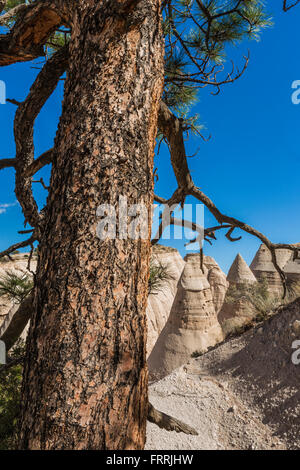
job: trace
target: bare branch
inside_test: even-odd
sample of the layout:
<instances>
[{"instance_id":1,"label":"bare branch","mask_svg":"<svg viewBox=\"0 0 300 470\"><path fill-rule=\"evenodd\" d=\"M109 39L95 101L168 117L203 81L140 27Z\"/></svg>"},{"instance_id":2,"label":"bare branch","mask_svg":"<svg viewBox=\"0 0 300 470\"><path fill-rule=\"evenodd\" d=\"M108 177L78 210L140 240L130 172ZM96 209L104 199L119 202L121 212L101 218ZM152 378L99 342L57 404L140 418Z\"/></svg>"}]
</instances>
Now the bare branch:
<instances>
[{"instance_id":1,"label":"bare branch","mask_svg":"<svg viewBox=\"0 0 300 470\"><path fill-rule=\"evenodd\" d=\"M50 155L49 151L44 154L38 159L34 160L33 128L35 120L44 104L56 88L59 79L66 69L68 61L68 47L64 47L54 54L46 63L34 82L26 99L18 108L15 116L14 129L16 148L16 179L15 192L23 211L26 221L33 227L38 227L41 220L37 205L32 194L32 184L31 175L43 165L49 162Z\"/></svg>"},{"instance_id":2,"label":"bare branch","mask_svg":"<svg viewBox=\"0 0 300 470\"><path fill-rule=\"evenodd\" d=\"M288 4L288 0L284 0L283 3L283 10L286 12L293 8L294 7L298 4L300 3L300 0L297 0L293 3L289 5Z\"/></svg>"},{"instance_id":3,"label":"bare branch","mask_svg":"<svg viewBox=\"0 0 300 470\"><path fill-rule=\"evenodd\" d=\"M44 182L43 178L38 179L40 180L32 180L32 183L40 183L45 190L49 190L49 187L47 186L46 185Z\"/></svg>"},{"instance_id":4,"label":"bare branch","mask_svg":"<svg viewBox=\"0 0 300 470\"><path fill-rule=\"evenodd\" d=\"M234 227L234 226L230 228L226 234L227 235L225 235L228 240L232 242L238 241L242 238L241 236L237 237L236 238L232 237L232 234L234 230L236 227Z\"/></svg>"},{"instance_id":5,"label":"bare branch","mask_svg":"<svg viewBox=\"0 0 300 470\"><path fill-rule=\"evenodd\" d=\"M53 148L43 153L41 156L34 160L24 173L26 177L30 177L32 176L45 166L51 163L52 162ZM14 158L10 158L6 159L1 159L0 162L0 169L11 168L9 167L15 168L16 163L16 159Z\"/></svg>"},{"instance_id":6,"label":"bare branch","mask_svg":"<svg viewBox=\"0 0 300 470\"><path fill-rule=\"evenodd\" d=\"M1 252L0 253L0 259L4 257L9 255L15 251L21 248L23 248L30 245L36 241L36 237L34 234L33 236L26 240L22 242L17 243L11 246L5 250Z\"/></svg>"},{"instance_id":7,"label":"bare branch","mask_svg":"<svg viewBox=\"0 0 300 470\"><path fill-rule=\"evenodd\" d=\"M293 245L285 244L273 244L267 237L257 230L245 223L227 215L222 213L211 200L198 188L194 184L188 166L183 137L183 131L180 120L172 113L164 103L162 103L159 114L159 130L163 133L169 144L171 160L178 186L171 199L167 203L183 203L186 197L190 195L201 201L214 216L221 226L227 225L228 230L226 237L233 242L241 238L234 238L231 236L234 229L238 228L256 237L264 243L270 251L273 264L279 275L283 285L284 297L286 294L286 276L278 264L276 256L276 250L282 248L293 251L298 257L299 248ZM161 223L159 235L163 228ZM161 197L158 202L163 202Z\"/></svg>"},{"instance_id":8,"label":"bare branch","mask_svg":"<svg viewBox=\"0 0 300 470\"><path fill-rule=\"evenodd\" d=\"M158 119L158 125L159 129L164 135L170 146L171 162L177 181L179 189L183 188L187 189L193 186L192 178L189 172L188 165L186 157L182 125L182 121L175 116L169 109L165 103L161 102Z\"/></svg>"},{"instance_id":9,"label":"bare branch","mask_svg":"<svg viewBox=\"0 0 300 470\"><path fill-rule=\"evenodd\" d=\"M29 230L23 230L17 232L20 234L26 234L34 232L34 229L27 229Z\"/></svg>"},{"instance_id":10,"label":"bare branch","mask_svg":"<svg viewBox=\"0 0 300 470\"><path fill-rule=\"evenodd\" d=\"M14 99L11 99L7 98L6 101L17 106L20 106L21 104L21 102Z\"/></svg>"}]
</instances>

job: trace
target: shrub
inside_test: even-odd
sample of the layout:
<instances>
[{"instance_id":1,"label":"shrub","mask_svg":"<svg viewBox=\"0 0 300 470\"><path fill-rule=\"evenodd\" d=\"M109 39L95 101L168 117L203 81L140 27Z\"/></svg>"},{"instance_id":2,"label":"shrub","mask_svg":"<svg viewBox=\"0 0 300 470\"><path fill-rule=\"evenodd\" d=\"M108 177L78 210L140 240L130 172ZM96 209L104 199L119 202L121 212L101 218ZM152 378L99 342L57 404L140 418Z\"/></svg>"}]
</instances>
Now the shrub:
<instances>
[{"instance_id":1,"label":"shrub","mask_svg":"<svg viewBox=\"0 0 300 470\"><path fill-rule=\"evenodd\" d=\"M236 285L231 285L226 293L225 302L228 305L243 301L243 306L246 316L229 318L222 323L222 327L225 337L231 335L240 334L250 328L256 323L263 321L282 305L291 302L300 296L300 284L295 282L289 283L286 296L283 300L280 296L269 291L267 280L264 278L255 283L243 283Z\"/></svg>"},{"instance_id":2,"label":"shrub","mask_svg":"<svg viewBox=\"0 0 300 470\"><path fill-rule=\"evenodd\" d=\"M248 305L249 313L253 315L253 311L256 312L256 318L263 320L268 314L271 311L275 308L280 305L281 301L280 297L276 296L268 290L268 284L266 279L262 279L255 283L242 283L235 285L231 285L226 293L225 302L230 305L243 300L245 305L245 310L247 310L247 303Z\"/></svg>"}]
</instances>

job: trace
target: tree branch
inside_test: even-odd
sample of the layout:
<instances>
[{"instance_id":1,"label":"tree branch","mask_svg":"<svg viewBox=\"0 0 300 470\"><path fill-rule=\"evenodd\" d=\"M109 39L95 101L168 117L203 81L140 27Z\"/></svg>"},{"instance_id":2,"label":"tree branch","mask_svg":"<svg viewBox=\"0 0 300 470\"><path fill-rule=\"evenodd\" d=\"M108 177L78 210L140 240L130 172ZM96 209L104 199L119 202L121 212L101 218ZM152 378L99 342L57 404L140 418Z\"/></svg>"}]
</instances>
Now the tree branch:
<instances>
[{"instance_id":1,"label":"tree branch","mask_svg":"<svg viewBox=\"0 0 300 470\"><path fill-rule=\"evenodd\" d=\"M32 162L27 168L24 173L26 177L31 177L41 169L52 162L53 151L53 147L51 149L45 152Z\"/></svg>"},{"instance_id":2,"label":"tree branch","mask_svg":"<svg viewBox=\"0 0 300 470\"><path fill-rule=\"evenodd\" d=\"M26 10L28 6L26 3L22 3L24 4L20 4L13 8L12 8L3 15L0 18L0 24L1 26L6 24L7 21L11 19L16 15L19 13Z\"/></svg>"},{"instance_id":3,"label":"tree branch","mask_svg":"<svg viewBox=\"0 0 300 470\"><path fill-rule=\"evenodd\" d=\"M26 99L18 108L15 116L14 129L16 148L16 177L15 192L23 211L26 221L33 227L38 227L41 220L37 205L32 194L32 184L31 177L34 172L49 161L50 156L49 151L44 154L38 159L34 161L34 153L33 130L35 120L43 106L55 89L60 77L67 68L68 60L68 47L66 46L55 53L46 63L34 82Z\"/></svg>"},{"instance_id":4,"label":"tree branch","mask_svg":"<svg viewBox=\"0 0 300 470\"><path fill-rule=\"evenodd\" d=\"M14 167L15 167L16 161L14 158L9 158L11 159L4 159L0 160L0 170L5 168Z\"/></svg>"},{"instance_id":5,"label":"tree branch","mask_svg":"<svg viewBox=\"0 0 300 470\"><path fill-rule=\"evenodd\" d=\"M179 189L184 188L189 188L193 186L192 178L189 172L185 149L183 134L182 121L175 116L169 109L166 104L162 101L160 106L158 118L158 127L168 141L170 147L171 161L172 165L177 181Z\"/></svg>"},{"instance_id":6,"label":"tree branch","mask_svg":"<svg viewBox=\"0 0 300 470\"><path fill-rule=\"evenodd\" d=\"M32 162L32 164L28 167L24 173L26 177L31 177L45 166L51 163L52 161L53 151L53 147L45 152ZM3 169L11 167L15 168L16 163L16 159L14 158L10 158L8 159L4 159L0 160L0 170Z\"/></svg>"},{"instance_id":7,"label":"tree branch","mask_svg":"<svg viewBox=\"0 0 300 470\"><path fill-rule=\"evenodd\" d=\"M264 235L256 229L237 219L223 214L210 199L198 188L194 184L188 166L184 143L183 135L184 131L181 124L181 120L176 117L163 102L159 114L159 130L163 133L169 144L171 160L178 186L171 199L167 203L184 203L185 198L189 195L194 197L203 203L221 225L226 224L229 229L226 236L230 241L236 241L241 238L233 238L231 235L236 227L256 237L264 243L270 251L273 264L279 275L282 282L285 297L287 289L286 286L286 278L285 274L278 264L275 250L283 248L294 252L295 256L298 257L299 251L299 247L287 244L274 244Z\"/></svg>"},{"instance_id":8,"label":"tree branch","mask_svg":"<svg viewBox=\"0 0 300 470\"><path fill-rule=\"evenodd\" d=\"M288 4L288 0L284 0L283 3L283 8L284 12L286 12L293 8L294 7L298 4L300 3L300 0L297 0L293 3L289 5Z\"/></svg>"},{"instance_id":9,"label":"tree branch","mask_svg":"<svg viewBox=\"0 0 300 470\"><path fill-rule=\"evenodd\" d=\"M2 324L0 328L0 339L5 343L7 351L12 348L21 335L25 328L32 314L33 308L33 304L34 296L32 291L23 301L19 306L15 306L11 309L6 318Z\"/></svg>"}]
</instances>

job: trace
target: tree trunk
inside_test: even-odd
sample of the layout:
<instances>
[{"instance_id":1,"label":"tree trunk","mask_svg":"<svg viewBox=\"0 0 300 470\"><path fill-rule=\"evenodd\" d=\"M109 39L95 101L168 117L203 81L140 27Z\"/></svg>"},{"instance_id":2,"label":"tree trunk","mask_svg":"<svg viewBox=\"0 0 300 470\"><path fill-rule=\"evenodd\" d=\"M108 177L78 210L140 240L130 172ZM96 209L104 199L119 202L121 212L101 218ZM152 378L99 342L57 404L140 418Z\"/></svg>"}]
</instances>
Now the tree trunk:
<instances>
[{"instance_id":1,"label":"tree trunk","mask_svg":"<svg viewBox=\"0 0 300 470\"><path fill-rule=\"evenodd\" d=\"M163 44L158 0L144 0L138 3L88 0L74 3L69 68L66 84L62 115L56 137L50 191L44 216L37 273L34 313L29 334L22 397L20 449L143 449L148 403L146 357L146 309L150 245L151 211L153 191L153 159L158 109L163 85ZM96 234L98 219L96 213L100 204L112 204L118 210L119 195L126 196L129 204L144 204L147 208L149 227L146 239L99 239Z\"/></svg>"}]
</instances>

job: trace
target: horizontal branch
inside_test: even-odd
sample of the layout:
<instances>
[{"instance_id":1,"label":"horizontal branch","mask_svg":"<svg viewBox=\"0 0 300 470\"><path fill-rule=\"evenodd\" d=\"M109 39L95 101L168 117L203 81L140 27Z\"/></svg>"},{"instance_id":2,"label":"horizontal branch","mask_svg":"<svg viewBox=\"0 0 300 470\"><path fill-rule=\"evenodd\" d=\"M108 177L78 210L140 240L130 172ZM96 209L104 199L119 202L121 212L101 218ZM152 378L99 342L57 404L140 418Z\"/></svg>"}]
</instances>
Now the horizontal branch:
<instances>
[{"instance_id":1,"label":"horizontal branch","mask_svg":"<svg viewBox=\"0 0 300 470\"><path fill-rule=\"evenodd\" d=\"M24 173L26 177L31 177L45 166L51 163L52 161L53 151L53 147L45 152L32 162L32 164L28 167ZM10 168L15 168L16 164L16 158L9 158L7 159L1 159L0 162L0 171L1 169Z\"/></svg>"},{"instance_id":2,"label":"horizontal branch","mask_svg":"<svg viewBox=\"0 0 300 470\"><path fill-rule=\"evenodd\" d=\"M196 238L188 243L193 243L198 242L200 243L204 240L208 241L211 245L209 238L216 239L215 234L216 231L225 229L229 229L225 236L231 241L238 241L241 237L235 239L231 237L231 234L234 229L231 225L222 225L205 228L196 223L186 219L180 218L182 219L175 218L172 214L173 212L170 207L167 200L155 195L154 198L155 201L167 206L161 215L160 220L160 224L158 229L154 237L151 241L152 246L158 243L162 236L164 231L168 226L172 225L187 228L195 232L198 232L198 236L194 237Z\"/></svg>"},{"instance_id":3,"label":"horizontal branch","mask_svg":"<svg viewBox=\"0 0 300 470\"><path fill-rule=\"evenodd\" d=\"M221 226L225 224L229 227L226 237L233 242L238 240L242 237L232 237L233 231L237 228L258 238L269 250L271 254L272 262L281 279L285 296L287 291L285 274L278 264L275 250L284 248L293 252L295 257L298 258L300 248L294 245L284 244L274 244L262 233L249 225L235 218L222 213L208 196L202 192L199 188L194 185L188 166L184 143L183 135L184 131L181 125L181 121L172 113L164 103L162 103L159 115L159 128L168 142L170 151L171 160L178 186L170 200L166 201L168 205L181 202L182 206L187 195L194 197L205 205ZM159 229L161 234L162 227L162 223ZM158 198L161 200L157 202L162 202L162 198Z\"/></svg>"},{"instance_id":4,"label":"horizontal branch","mask_svg":"<svg viewBox=\"0 0 300 470\"><path fill-rule=\"evenodd\" d=\"M23 174L27 177L31 177L45 166L51 163L52 161L53 152L53 148L51 148L51 149L45 152L32 162L27 168Z\"/></svg>"},{"instance_id":5,"label":"horizontal branch","mask_svg":"<svg viewBox=\"0 0 300 470\"><path fill-rule=\"evenodd\" d=\"M21 248L23 248L33 244L36 240L36 238L33 234L30 238L22 242L17 243L11 246L5 250L1 252L0 253L0 259L6 256L8 256L15 251Z\"/></svg>"},{"instance_id":6,"label":"horizontal branch","mask_svg":"<svg viewBox=\"0 0 300 470\"><path fill-rule=\"evenodd\" d=\"M5 168L14 167L15 167L16 160L14 158L10 158L8 159L1 159L0 162L0 170Z\"/></svg>"}]
</instances>

